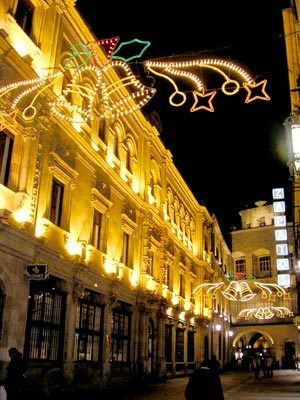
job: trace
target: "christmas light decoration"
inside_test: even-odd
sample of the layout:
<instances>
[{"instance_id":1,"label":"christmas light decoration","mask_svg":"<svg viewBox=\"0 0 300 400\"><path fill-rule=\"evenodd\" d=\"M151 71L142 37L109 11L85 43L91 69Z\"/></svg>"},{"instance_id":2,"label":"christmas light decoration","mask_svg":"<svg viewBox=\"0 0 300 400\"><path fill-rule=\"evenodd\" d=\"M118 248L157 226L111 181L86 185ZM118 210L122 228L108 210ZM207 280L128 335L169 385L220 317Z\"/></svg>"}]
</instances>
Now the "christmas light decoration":
<instances>
[{"instance_id":1,"label":"christmas light decoration","mask_svg":"<svg viewBox=\"0 0 300 400\"><path fill-rule=\"evenodd\" d=\"M243 318L246 320L248 320L254 317L261 320L266 319L270 319L274 317L276 314L276 317L280 318L291 317L295 314L286 307L264 306L262 307L245 309L241 310L239 314L238 313L238 318Z\"/></svg>"},{"instance_id":2,"label":"christmas light decoration","mask_svg":"<svg viewBox=\"0 0 300 400\"><path fill-rule=\"evenodd\" d=\"M270 100L270 98L267 94L266 92L266 88L267 80L263 80L263 81L256 83L243 83L244 88L248 91L245 103L249 103L253 101L258 99L263 100ZM257 88L261 88L261 95L253 95L252 91Z\"/></svg>"},{"instance_id":3,"label":"christmas light decoration","mask_svg":"<svg viewBox=\"0 0 300 400\"><path fill-rule=\"evenodd\" d=\"M91 58L92 53L87 45L81 42L77 42L79 43L74 44L70 49L72 53L72 56L68 58L64 65L65 70L66 69L75 68L79 68L82 66L86 65L87 61ZM79 57L80 55L84 55L85 56L82 61L81 64L77 65L76 63L73 63L73 60L77 59L78 55Z\"/></svg>"},{"instance_id":4,"label":"christmas light decoration","mask_svg":"<svg viewBox=\"0 0 300 400\"><path fill-rule=\"evenodd\" d=\"M144 62L145 68L154 74L167 80L171 83L175 90L169 98L169 103L173 106L177 107L183 105L186 101L186 94L178 89L178 86L175 82L174 78L171 78L172 75L179 79L191 81L192 85L197 90L193 90L194 103L190 110L192 112L202 109L212 112L214 109L212 105L212 101L217 91L212 91L205 93L205 88L203 82L195 72L190 72L200 68L202 77L204 69L210 69L222 76L224 81L221 87L223 94L230 96L236 94L243 86L247 92L246 103L256 100L271 100L265 90L267 80L256 83L254 79L242 68L236 64L226 60L216 59L197 59L184 61L156 61L148 60ZM199 98L209 97L209 106L197 106ZM261 87L261 95L253 95L252 91ZM173 102L175 94L181 99L178 103ZM237 79L230 78L231 74L235 74Z\"/></svg>"},{"instance_id":5,"label":"christmas light decoration","mask_svg":"<svg viewBox=\"0 0 300 400\"><path fill-rule=\"evenodd\" d=\"M84 66L75 70L70 82L56 100L49 102L50 109L56 117L69 122L82 123L91 120L109 118L118 118L122 116L127 115L144 106L152 97L155 93L157 89L145 87L137 80L126 63L119 61L112 61L103 67L91 66ZM34 103L42 92L49 86L54 84L55 81L63 75L62 71L48 76L24 81L16 82L0 88L0 99L6 95L9 94L12 99L11 106L12 111L16 109L21 100L24 100L27 96L35 91L38 91L29 104L25 108L22 113L24 119L29 120L35 117L37 110ZM119 71L121 76L125 76L119 80L106 86L105 79L108 81L107 73L113 68ZM82 77L86 73L92 73L94 80L94 87L88 87L80 84ZM23 86L28 86L26 89L16 93L13 97L10 92L23 88ZM123 91L125 87L128 87L128 93ZM7 113L2 113L2 121Z\"/></svg>"},{"instance_id":6,"label":"christmas light decoration","mask_svg":"<svg viewBox=\"0 0 300 400\"><path fill-rule=\"evenodd\" d=\"M231 281L229 285L225 290L226 291L222 291L223 296L232 301L239 301L243 302L251 300L252 298L256 296L256 293L253 293L249 286L247 282L242 281L242 282L235 281Z\"/></svg>"},{"instance_id":7,"label":"christmas light decoration","mask_svg":"<svg viewBox=\"0 0 300 400\"><path fill-rule=\"evenodd\" d=\"M140 58L151 44L151 42L147 41L143 41L139 39L136 38L126 42L122 42L117 48L117 49L112 52L112 59L127 62ZM118 53L123 49L127 47L133 47L131 46L135 44L141 45L141 50L136 54L130 57L124 57L116 54Z\"/></svg>"},{"instance_id":8,"label":"christmas light decoration","mask_svg":"<svg viewBox=\"0 0 300 400\"><path fill-rule=\"evenodd\" d=\"M206 295L212 296L210 297L212 298L216 298L216 292L220 287L224 285L224 282L221 282L217 283L204 283L199 285L193 290L193 294L195 294L200 290L205 289L206 291Z\"/></svg>"},{"instance_id":9,"label":"christmas light decoration","mask_svg":"<svg viewBox=\"0 0 300 400\"><path fill-rule=\"evenodd\" d=\"M253 283L259 288L262 290L262 298L266 298L272 293L272 289L275 289L276 293L278 297L282 297L282 296L287 294L286 290L282 287L276 284L268 283L270 284L254 282L256 283Z\"/></svg>"},{"instance_id":10,"label":"christmas light decoration","mask_svg":"<svg viewBox=\"0 0 300 400\"><path fill-rule=\"evenodd\" d=\"M127 62L140 58L149 46L150 42L137 39L121 43L116 47L121 38L117 36L109 39L101 39L88 44L79 42L70 47L71 55L64 64L64 68L72 72L70 81L56 99L47 100L51 111L56 117L73 124L78 133L81 129L79 124L86 123L96 119L112 119L126 116L143 107L153 96L156 92L156 88L144 86L132 72ZM169 81L175 90L169 97L170 104L175 107L183 106L187 100L187 92L179 89L176 80L186 80L193 88L192 93L194 102L190 108L190 112L204 110L214 112L213 100L217 94L216 90L207 91L203 82L203 70L210 70L220 75L224 81L221 86L222 93L230 96L237 93L241 87L247 90L246 104L255 100L271 100L266 92L266 80L257 83L245 69L229 61L213 58L198 58L182 61L159 61L147 60L143 64L146 71ZM22 107L21 115L26 121L31 120L37 115L36 101L45 90L63 77L63 71L46 76L12 83L0 88L0 99L5 105L0 113L0 128L15 125L16 111ZM104 65L100 61L95 48L100 45L105 49L108 63ZM112 82L111 76L112 68L121 78ZM124 57L121 52L131 54L134 50L133 55ZM89 84L82 83L87 75Z\"/></svg>"},{"instance_id":11,"label":"christmas light decoration","mask_svg":"<svg viewBox=\"0 0 300 400\"><path fill-rule=\"evenodd\" d=\"M12 127L16 127L17 125L16 118L17 110L14 110L8 113L3 112L2 114L0 111L0 132L6 128Z\"/></svg>"},{"instance_id":12,"label":"christmas light decoration","mask_svg":"<svg viewBox=\"0 0 300 400\"><path fill-rule=\"evenodd\" d=\"M201 109L204 109L208 111L213 112L214 110L212 103L213 98L214 98L217 92L215 91L204 94L200 93L196 91L193 91L193 95L195 100L195 102L190 111L193 112L197 111ZM199 98L208 98L208 106L204 105L202 105L198 106Z\"/></svg>"}]
</instances>

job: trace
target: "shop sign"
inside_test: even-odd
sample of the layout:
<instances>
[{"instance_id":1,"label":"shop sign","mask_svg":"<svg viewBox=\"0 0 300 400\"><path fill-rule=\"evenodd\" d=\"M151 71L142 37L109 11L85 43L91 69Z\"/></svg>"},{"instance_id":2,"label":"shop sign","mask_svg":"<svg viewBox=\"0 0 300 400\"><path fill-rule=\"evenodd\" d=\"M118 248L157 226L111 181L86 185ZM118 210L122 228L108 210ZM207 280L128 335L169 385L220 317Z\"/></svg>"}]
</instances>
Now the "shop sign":
<instances>
[{"instance_id":1,"label":"shop sign","mask_svg":"<svg viewBox=\"0 0 300 400\"><path fill-rule=\"evenodd\" d=\"M48 278L49 274L48 265L46 264L27 264L25 268L25 277L30 280L44 280Z\"/></svg>"}]
</instances>

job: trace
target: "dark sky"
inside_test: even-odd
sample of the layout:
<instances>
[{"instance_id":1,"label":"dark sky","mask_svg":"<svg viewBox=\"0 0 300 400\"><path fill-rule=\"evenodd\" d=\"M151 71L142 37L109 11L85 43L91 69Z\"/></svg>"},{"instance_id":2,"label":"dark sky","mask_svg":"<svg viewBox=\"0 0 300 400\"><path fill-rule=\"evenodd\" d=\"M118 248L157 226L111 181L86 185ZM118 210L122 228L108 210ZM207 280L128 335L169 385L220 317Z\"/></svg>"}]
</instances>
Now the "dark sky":
<instances>
[{"instance_id":1,"label":"dark sky","mask_svg":"<svg viewBox=\"0 0 300 400\"><path fill-rule=\"evenodd\" d=\"M272 98L270 102L260 100L245 104L246 90L240 90L235 96L225 96L219 90L214 100L214 113L206 111L188 112L191 104L173 108L169 103L168 98L172 92L170 85L156 77L154 86L158 91L144 109L145 113L157 110L163 127L160 137L165 146L172 152L174 163L199 202L203 202L211 214L216 214L223 233L227 239L231 226L240 224L239 211L245 208L254 206L254 201L261 200L272 202L272 187L284 187L288 200L290 187L285 136L283 122L290 114L288 81L281 11L284 1L268 0L205 2L194 2L197 6L193 9L193 2L186 2L186 8L179 8L172 2L164 2L164 12L161 8L162 3L143 2L138 5L107 3L106 8L100 7L100 2L93 0L78 0L77 7L94 32L97 38L119 36L121 42L137 38L151 41L151 46L146 51L139 62L149 59L166 58L173 61L185 57L212 57L227 58L241 65L260 81L267 78L267 93ZM130 64L133 70L139 70L138 63L134 62Z\"/></svg>"}]
</instances>

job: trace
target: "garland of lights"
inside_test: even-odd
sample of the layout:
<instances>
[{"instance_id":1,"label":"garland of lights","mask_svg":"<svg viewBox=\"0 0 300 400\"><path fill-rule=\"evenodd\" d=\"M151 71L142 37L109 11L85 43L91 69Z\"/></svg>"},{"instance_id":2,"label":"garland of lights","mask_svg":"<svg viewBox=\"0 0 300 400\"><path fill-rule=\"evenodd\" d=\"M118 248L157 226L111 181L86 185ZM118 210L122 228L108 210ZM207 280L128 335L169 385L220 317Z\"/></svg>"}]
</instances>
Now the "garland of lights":
<instances>
[{"instance_id":1,"label":"garland of lights","mask_svg":"<svg viewBox=\"0 0 300 400\"><path fill-rule=\"evenodd\" d=\"M276 296L281 297L285 300L289 301L291 300L290 293L287 293L284 288L276 284L270 283L271 284L263 283L253 282L255 286L261 290L263 299L268 299L269 304L263 303L265 304L258 303L257 307L249 308L245 308L240 311L237 318L244 318L247 320L254 317L258 319L270 319L275 316L279 318L292 317L293 313L289 308L280 306L279 308L273 304L276 300ZM257 294L252 291L248 283L243 280L236 281L235 280L230 282L226 289L222 293L223 296L230 301L234 301L247 302L254 298ZM206 290L206 295L211 297L212 299L216 298L216 292L224 285L223 281L218 283L206 283L198 285L193 291L193 295L202 289ZM276 294L272 294L275 289Z\"/></svg>"},{"instance_id":2,"label":"garland of lights","mask_svg":"<svg viewBox=\"0 0 300 400\"><path fill-rule=\"evenodd\" d=\"M70 47L71 55L64 64L64 69L71 71L72 76L70 81L56 100L49 102L51 112L58 118L74 123L87 123L92 120L99 119L112 119L128 115L144 106L156 93L156 89L144 86L132 72L127 62L141 58L151 42L136 39L118 44L120 38L117 36L109 39L101 39L87 44L79 42ZM217 94L216 90L206 92L205 86L201 78L205 69L211 70L219 74L224 80L221 89L224 94L230 96L235 94L243 87L248 92L244 103L249 103L255 100L271 100L266 91L266 80L257 83L243 68L231 62L219 59L198 58L185 61L158 61L148 60L143 63L145 70L170 82L174 89L169 98L169 103L175 107L183 106L187 100L187 94L178 87L175 79L189 81L193 88L192 93L194 102L189 112L204 110L214 112L213 100ZM12 122L10 116L15 117L14 113L18 108L19 103L32 93L37 92L29 104L22 110L22 117L26 120L32 120L36 115L37 110L34 104L43 91L64 75L61 71L54 74L9 84L0 88L0 101L10 100L10 109L0 110L0 128ZM101 46L106 51L108 63L102 66L96 51L97 46ZM104 75L112 68L119 73L120 79L114 83ZM94 79L92 87L87 87L81 83L84 74L92 74ZM132 52L131 48L139 50L131 56L127 57L122 55L122 51ZM232 79L230 75L235 75L237 79ZM127 87L128 93L123 90ZM25 85L26 89L20 90ZM196 71L200 69L200 75ZM88 61L92 65L87 65Z\"/></svg>"},{"instance_id":3,"label":"garland of lights","mask_svg":"<svg viewBox=\"0 0 300 400\"><path fill-rule=\"evenodd\" d=\"M224 285L224 282L220 282L218 283L206 283L198 285L193 291L193 294L195 294L199 291L203 289L207 290L206 291L206 295L212 296L211 297L212 299L216 298L216 292L220 287Z\"/></svg>"},{"instance_id":4,"label":"garland of lights","mask_svg":"<svg viewBox=\"0 0 300 400\"><path fill-rule=\"evenodd\" d=\"M254 308L244 309L238 314L238 318L243 318L246 320L248 320L254 317L261 320L264 319L270 319L274 317L275 316L279 318L291 317L295 314L286 307L265 306L267 305L263 306L259 306L258 308Z\"/></svg>"}]
</instances>

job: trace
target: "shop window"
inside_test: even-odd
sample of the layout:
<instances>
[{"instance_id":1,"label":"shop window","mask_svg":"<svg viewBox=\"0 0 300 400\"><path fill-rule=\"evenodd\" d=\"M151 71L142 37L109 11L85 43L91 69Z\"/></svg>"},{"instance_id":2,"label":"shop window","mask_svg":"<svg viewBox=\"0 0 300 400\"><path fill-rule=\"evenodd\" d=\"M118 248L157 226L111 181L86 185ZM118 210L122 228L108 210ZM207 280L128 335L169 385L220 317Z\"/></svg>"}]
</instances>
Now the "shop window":
<instances>
[{"instance_id":1,"label":"shop window","mask_svg":"<svg viewBox=\"0 0 300 400\"><path fill-rule=\"evenodd\" d=\"M101 349L103 326L103 305L97 303L91 294L90 299L79 299L78 302L76 314L75 342L74 351L74 361L84 361L99 362L101 359Z\"/></svg>"},{"instance_id":2,"label":"shop window","mask_svg":"<svg viewBox=\"0 0 300 400\"><path fill-rule=\"evenodd\" d=\"M172 362L172 325L165 325L165 356L166 362Z\"/></svg>"},{"instance_id":3,"label":"shop window","mask_svg":"<svg viewBox=\"0 0 300 400\"><path fill-rule=\"evenodd\" d=\"M184 360L184 329L182 329L178 328L176 331L176 346L175 361L178 362L183 362Z\"/></svg>"},{"instance_id":4,"label":"shop window","mask_svg":"<svg viewBox=\"0 0 300 400\"><path fill-rule=\"evenodd\" d=\"M6 186L8 185L10 170L13 145L13 138L8 135L4 131L0 132L0 183Z\"/></svg>"},{"instance_id":5,"label":"shop window","mask_svg":"<svg viewBox=\"0 0 300 400\"><path fill-rule=\"evenodd\" d=\"M194 362L194 339L195 333L192 331L188 331L188 341L187 345L188 347L187 352L188 362Z\"/></svg>"},{"instance_id":6,"label":"shop window","mask_svg":"<svg viewBox=\"0 0 300 400\"><path fill-rule=\"evenodd\" d=\"M60 281L52 277L44 281L30 281L30 293L28 307L27 325L26 330L24 354L26 359L33 360L56 362L62 362L63 352L64 327L66 304L66 293L62 292L60 288L61 286Z\"/></svg>"},{"instance_id":7,"label":"shop window","mask_svg":"<svg viewBox=\"0 0 300 400\"><path fill-rule=\"evenodd\" d=\"M111 354L110 361L115 362L128 363L130 354L130 335L131 315L124 310L114 310L112 317L112 323L111 346Z\"/></svg>"}]
</instances>

